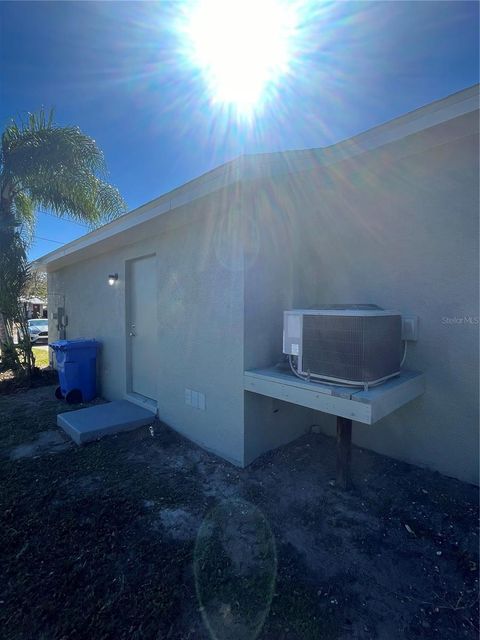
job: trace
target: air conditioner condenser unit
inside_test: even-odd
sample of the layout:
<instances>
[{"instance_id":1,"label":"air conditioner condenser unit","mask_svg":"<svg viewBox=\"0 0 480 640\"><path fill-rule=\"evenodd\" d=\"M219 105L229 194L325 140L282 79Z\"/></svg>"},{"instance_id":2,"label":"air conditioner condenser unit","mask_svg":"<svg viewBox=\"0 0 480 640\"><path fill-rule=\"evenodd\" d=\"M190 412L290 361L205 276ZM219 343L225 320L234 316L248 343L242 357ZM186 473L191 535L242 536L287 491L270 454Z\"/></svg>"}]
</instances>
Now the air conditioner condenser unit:
<instances>
[{"instance_id":1,"label":"air conditioner condenser unit","mask_svg":"<svg viewBox=\"0 0 480 640\"><path fill-rule=\"evenodd\" d=\"M364 386L381 382L400 373L402 354L401 327L402 321L400 312L385 310L375 305L331 305L314 309L297 309L284 312L283 351L294 362L295 370L300 376L334 383Z\"/></svg>"}]
</instances>

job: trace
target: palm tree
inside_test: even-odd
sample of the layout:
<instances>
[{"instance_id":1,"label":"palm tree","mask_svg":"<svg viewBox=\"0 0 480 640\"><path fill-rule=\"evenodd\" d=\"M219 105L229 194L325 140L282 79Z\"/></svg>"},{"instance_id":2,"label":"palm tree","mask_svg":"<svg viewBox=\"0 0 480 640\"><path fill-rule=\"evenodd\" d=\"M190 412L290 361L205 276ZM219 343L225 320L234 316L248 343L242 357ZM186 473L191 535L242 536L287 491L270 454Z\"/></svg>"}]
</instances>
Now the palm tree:
<instances>
[{"instance_id":1,"label":"palm tree","mask_svg":"<svg viewBox=\"0 0 480 640\"><path fill-rule=\"evenodd\" d=\"M13 348L12 326L16 323L22 324L24 317L19 298L28 280L29 274L26 252L35 225L35 209L40 208L49 210L60 217L66 216L86 222L94 227L125 212L126 206L118 190L105 181L106 168L103 154L93 139L85 134L77 127L62 127L55 124L53 110L48 114L42 109L36 114L30 114L26 120L19 123L12 121L6 127L1 138L0 159L0 345L4 356L7 352L18 367L23 368ZM25 365L29 371L31 365L28 361Z\"/></svg>"}]
</instances>

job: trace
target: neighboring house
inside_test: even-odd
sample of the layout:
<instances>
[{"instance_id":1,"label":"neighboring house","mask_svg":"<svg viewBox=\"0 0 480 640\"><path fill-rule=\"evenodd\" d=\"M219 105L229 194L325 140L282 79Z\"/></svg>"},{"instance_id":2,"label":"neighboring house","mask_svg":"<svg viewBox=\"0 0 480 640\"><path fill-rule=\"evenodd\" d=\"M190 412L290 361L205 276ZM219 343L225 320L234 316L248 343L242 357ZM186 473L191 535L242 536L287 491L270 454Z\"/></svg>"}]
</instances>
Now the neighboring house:
<instances>
[{"instance_id":1,"label":"neighboring house","mask_svg":"<svg viewBox=\"0 0 480 640\"><path fill-rule=\"evenodd\" d=\"M283 310L332 303L373 303L420 316L419 339L409 350L406 366L426 372L427 386L425 394L374 426L355 424L353 440L362 446L472 482L478 482L478 114L478 86L455 94L328 148L240 157L82 237L43 257L38 264L48 271L48 289L59 294L68 316L67 337L89 336L101 340L101 392L107 399L128 398L157 405L160 418L185 436L235 464L245 466L262 453L298 437L316 423L332 434L334 418L311 410L244 391L243 370L275 364L282 356ZM56 326L51 322L50 337L55 338ZM110 287L109 274L119 276Z\"/></svg>"},{"instance_id":2,"label":"neighboring house","mask_svg":"<svg viewBox=\"0 0 480 640\"><path fill-rule=\"evenodd\" d=\"M41 298L35 297L22 299L20 300L26 305L28 318L47 318L47 301Z\"/></svg>"}]
</instances>

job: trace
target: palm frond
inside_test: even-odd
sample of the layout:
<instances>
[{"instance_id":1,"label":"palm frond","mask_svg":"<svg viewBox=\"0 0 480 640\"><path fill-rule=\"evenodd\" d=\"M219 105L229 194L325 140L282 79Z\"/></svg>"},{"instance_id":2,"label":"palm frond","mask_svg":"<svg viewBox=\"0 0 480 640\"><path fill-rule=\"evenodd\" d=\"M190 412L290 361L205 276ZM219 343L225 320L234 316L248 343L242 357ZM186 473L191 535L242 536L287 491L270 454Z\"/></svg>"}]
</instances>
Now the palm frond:
<instances>
[{"instance_id":1,"label":"palm frond","mask_svg":"<svg viewBox=\"0 0 480 640\"><path fill-rule=\"evenodd\" d=\"M60 216L68 216L86 221L93 226L110 219L125 211L126 206L117 189L105 181L106 168L103 154L93 139L86 135L77 127L61 127L54 124L53 110L48 113L42 109L38 114L31 114L19 123L12 121L3 132L0 143L0 315L6 326L12 328L16 322L20 324L27 336L25 308L20 299L30 279L26 250L33 235L35 219L35 207L41 206ZM24 350L26 370L30 371L33 360L29 339ZM13 349L12 353L16 354L11 333L7 332ZM14 364L21 365L17 356ZM5 342L1 348L5 354Z\"/></svg>"},{"instance_id":2,"label":"palm frond","mask_svg":"<svg viewBox=\"0 0 480 640\"><path fill-rule=\"evenodd\" d=\"M36 181L31 181L28 187L30 197L36 206L48 209L60 217L67 216L80 221L85 221L93 226L114 218L125 210L125 204L118 190L113 186L90 174L80 174L73 179L68 175L59 176L45 183Z\"/></svg>"},{"instance_id":3,"label":"palm frond","mask_svg":"<svg viewBox=\"0 0 480 640\"><path fill-rule=\"evenodd\" d=\"M60 127L54 124L54 113L43 110L36 114L29 114L28 118L18 124L14 121L9 124L2 135L1 146L1 159L2 167L0 178L5 185L7 180L15 195L24 194L33 207L40 206L47 208L60 217L68 216L78 220L86 221L93 226L111 219L126 211L126 206L118 190L103 179L106 172L104 156L94 140L80 131L79 127Z\"/></svg>"},{"instance_id":4,"label":"palm frond","mask_svg":"<svg viewBox=\"0 0 480 640\"><path fill-rule=\"evenodd\" d=\"M25 129L18 127L15 122L6 128L2 138L3 170L5 174L13 177L20 182L33 175L41 176L45 179L50 179L58 174L85 171L103 175L106 171L104 156L93 139L82 133L78 127L57 127Z\"/></svg>"},{"instance_id":5,"label":"palm frond","mask_svg":"<svg viewBox=\"0 0 480 640\"><path fill-rule=\"evenodd\" d=\"M32 242L35 228L35 222L36 222L34 206L32 200L28 194L23 192L20 192L15 195L13 203L14 205L14 211L15 219L20 229L20 233L22 237L28 245Z\"/></svg>"}]
</instances>

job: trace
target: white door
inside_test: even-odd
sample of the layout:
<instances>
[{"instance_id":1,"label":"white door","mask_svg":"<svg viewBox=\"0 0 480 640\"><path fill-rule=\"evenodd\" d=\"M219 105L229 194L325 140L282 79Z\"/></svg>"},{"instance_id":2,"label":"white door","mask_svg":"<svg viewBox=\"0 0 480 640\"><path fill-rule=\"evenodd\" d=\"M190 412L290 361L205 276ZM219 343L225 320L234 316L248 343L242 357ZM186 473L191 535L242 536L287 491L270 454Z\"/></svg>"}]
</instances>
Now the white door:
<instances>
[{"instance_id":1,"label":"white door","mask_svg":"<svg viewBox=\"0 0 480 640\"><path fill-rule=\"evenodd\" d=\"M157 305L156 267L156 256L147 256L129 262L127 268L127 292L128 302L127 325L127 358L130 367L128 385L131 391L156 401L157 395Z\"/></svg>"}]
</instances>

